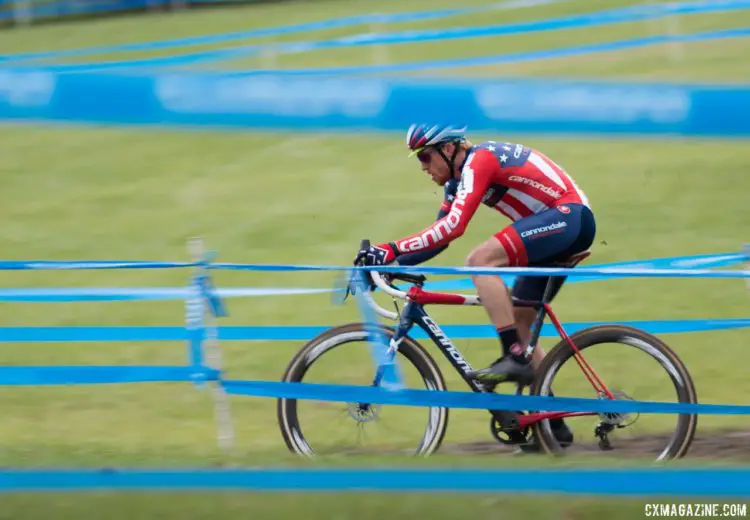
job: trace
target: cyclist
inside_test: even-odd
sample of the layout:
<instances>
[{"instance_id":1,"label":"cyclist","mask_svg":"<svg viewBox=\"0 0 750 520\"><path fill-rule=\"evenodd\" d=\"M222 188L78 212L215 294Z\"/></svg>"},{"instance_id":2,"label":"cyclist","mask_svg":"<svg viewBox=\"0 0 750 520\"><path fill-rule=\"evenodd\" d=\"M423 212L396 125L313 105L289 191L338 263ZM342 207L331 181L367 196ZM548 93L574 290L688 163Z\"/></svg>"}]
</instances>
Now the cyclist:
<instances>
[{"instance_id":1,"label":"cyclist","mask_svg":"<svg viewBox=\"0 0 750 520\"><path fill-rule=\"evenodd\" d=\"M494 209L513 221L474 249L465 260L470 267L545 266L587 255L595 237L595 219L586 196L564 169L540 152L524 145L490 141L475 145L466 138L464 128L447 125L419 125L408 128L406 142L411 156L417 156L423 171L437 184L444 187L445 195L436 221L425 229L407 237L373 246L358 253L354 264L375 265L415 265L429 260L444 250L449 243L463 235L480 203ZM549 277L535 276L517 276L510 297L500 276L472 275L478 296L498 334L502 355L488 367L469 374L477 380L492 385L507 381L529 385L533 378L533 371L545 354L540 347L529 353L530 327L536 316L534 308L514 306L514 300L541 300ZM574 436L562 419L549 421L559 443L566 445L572 442ZM561 277L551 297L556 295L565 279Z\"/></svg>"}]
</instances>

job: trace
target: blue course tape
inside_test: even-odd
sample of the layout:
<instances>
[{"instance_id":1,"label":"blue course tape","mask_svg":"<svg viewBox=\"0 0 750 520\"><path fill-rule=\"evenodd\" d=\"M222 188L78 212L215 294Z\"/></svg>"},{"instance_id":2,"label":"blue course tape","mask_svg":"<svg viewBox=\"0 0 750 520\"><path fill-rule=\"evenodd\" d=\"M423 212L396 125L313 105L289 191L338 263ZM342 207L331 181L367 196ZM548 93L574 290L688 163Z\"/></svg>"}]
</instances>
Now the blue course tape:
<instances>
[{"instance_id":1,"label":"blue course tape","mask_svg":"<svg viewBox=\"0 0 750 520\"><path fill-rule=\"evenodd\" d=\"M297 53L345 47L415 43L495 36L515 35L538 32L580 28L587 28L620 23L644 21L671 15L700 12L705 13L750 9L750 1L744 0L725 5L709 3L698 6L682 4L672 9L666 9L660 5L631 7L557 18L500 25L448 28L413 31L394 32L382 34L363 34L319 41L299 42L218 50L211 54L200 54L200 61L217 61L266 50L279 53L292 52ZM193 63L197 62L188 56L175 56L171 62L158 61L159 65ZM183 57L190 61L182 62Z\"/></svg>"},{"instance_id":2,"label":"blue course tape","mask_svg":"<svg viewBox=\"0 0 750 520\"><path fill-rule=\"evenodd\" d=\"M9 302L73 302L96 301L183 300L189 296L189 289L174 287L164 287L160 288L140 287L127 288L117 287L108 288L104 287L91 287L87 288L0 288L0 301ZM221 298L236 297L298 295L304 295L326 293L332 292L333 289L315 288L239 287L235 288L216 289L214 293Z\"/></svg>"},{"instance_id":3,"label":"blue course tape","mask_svg":"<svg viewBox=\"0 0 750 520\"><path fill-rule=\"evenodd\" d=\"M744 253L728 253L724 254L695 255L661 258L639 261L629 261L591 265L590 267L602 268L611 267L634 269L664 269L687 268L710 268L725 267L748 261L750 260L750 254ZM470 278L461 279L430 281L425 284L425 290L475 290L474 284ZM568 283L588 282L608 279L608 277L598 275L594 276L578 277L569 279ZM510 286L514 282L515 276L502 276L503 281ZM0 289L0 301L2 301L2 293Z\"/></svg>"},{"instance_id":4,"label":"blue course tape","mask_svg":"<svg viewBox=\"0 0 750 520\"><path fill-rule=\"evenodd\" d=\"M87 270L110 269L156 269L175 268L196 267L200 265L198 262L163 262L141 261L91 261L83 260L81 261L0 261L0 270Z\"/></svg>"},{"instance_id":5,"label":"blue course tape","mask_svg":"<svg viewBox=\"0 0 750 520\"><path fill-rule=\"evenodd\" d=\"M134 287L130 288L114 287L95 287L83 288L0 288L0 301L13 302L68 302L101 301L170 300L184 300L190 295L190 289L181 287ZM644 261L632 261L591 265L596 268L616 267L632 269L707 268L725 267L750 260L750 255L743 253L728 253L722 254L681 256L655 259ZM304 295L328 293L344 289L309 288L248 287L214 289L213 293L222 298L260 296ZM430 281L424 287L429 290L474 290L473 282L468 279ZM607 279L606 275L570 278L569 283L584 282ZM516 276L501 276L505 283L512 284Z\"/></svg>"},{"instance_id":6,"label":"blue course tape","mask_svg":"<svg viewBox=\"0 0 750 520\"><path fill-rule=\"evenodd\" d=\"M52 65L44 67L48 71L67 72L88 72L113 69L193 65L250 56L263 51L283 52L306 52L326 49L381 44L395 44L519 34L534 32L596 26L653 19L668 15L730 11L750 8L750 0L735 0L730 2L690 3L682 4L666 9L660 5L610 10L580 15L514 24L380 34L359 35L320 41L296 42L273 45L249 45L225 49L203 51L173 56L106 62ZM419 63L392 65L375 68L366 66L325 69L281 69L278 73L291 74L326 74L398 71L419 68L460 67L462 60L431 62L431 67L419 67ZM660 38L666 38L670 41L698 41L686 35L624 40L617 43L625 48L664 43ZM520 61L543 58L553 50L490 57L496 60L502 56L511 61ZM594 45L587 45L557 50L557 52L567 51L565 55L618 50ZM704 33L700 39L708 39L736 37L718 30L714 33ZM277 70L255 71L265 74L278 72ZM479 65L485 62L468 63Z\"/></svg>"},{"instance_id":7,"label":"blue course tape","mask_svg":"<svg viewBox=\"0 0 750 520\"><path fill-rule=\"evenodd\" d=\"M702 12L715 12L747 9L750 5L749 0L736 0L729 2L679 4L669 9L659 5L620 9L562 18L497 26L431 30L387 34L363 35L311 42L296 42L274 46L264 45L247 46L166 57L137 59L127 61L51 66L50 70L76 72L134 67L192 65L244 57L266 50L278 52L304 52L333 48L380 44L391 44L518 34L532 32L594 26L654 19L670 14L682 14ZM393 69L387 68L372 69L357 67L347 71L330 69L303 69L296 74L309 74L311 70L321 74L379 72L417 69L405 68ZM565 55L616 50L591 46L571 47ZM508 56L511 61L545 58L537 53L522 53ZM659 44L663 42L644 39L630 44L636 46ZM706 33L705 40L721 37L737 37L718 33ZM450 67L468 66L456 64L452 61ZM430 68L443 67L438 64ZM683 41L697 41L690 39Z\"/></svg>"},{"instance_id":8,"label":"blue course tape","mask_svg":"<svg viewBox=\"0 0 750 520\"><path fill-rule=\"evenodd\" d=\"M218 490L289 491L403 492L520 493L562 493L576 495L653 496L746 497L750 492L750 469L670 468L624 469L600 468L574 469L515 468L511 469L471 469L449 468L409 469L368 468L354 469L267 468L263 469L196 469L96 470L88 469L0 470L0 492L36 491L107 490Z\"/></svg>"},{"instance_id":9,"label":"blue course tape","mask_svg":"<svg viewBox=\"0 0 750 520\"><path fill-rule=\"evenodd\" d=\"M246 31L191 37L167 40L56 51L0 55L0 64L16 63L24 61L29 61L121 52L162 50L209 44L225 43L269 36L277 36L319 30L326 30L373 23L388 24L432 20L487 11L494 11L524 7L529 7L566 2L570 0L517 0L498 4L465 8L391 14L373 14L310 22L285 26L255 29Z\"/></svg>"},{"instance_id":10,"label":"blue course tape","mask_svg":"<svg viewBox=\"0 0 750 520\"><path fill-rule=\"evenodd\" d=\"M206 266L210 269L221 270L274 272L305 271L319 272L336 271L363 271L398 272L415 274L451 275L456 274L489 275L567 276L576 277L580 276L605 275L611 277L665 277L710 278L750 278L750 270L716 271L705 269L632 269L611 267L607 268L486 268L464 267L414 266L368 266L362 267L322 265L256 264L222 263L213 263ZM111 269L159 269L185 267L193 267L200 264L184 262L108 261L0 261L0 270L88 270Z\"/></svg>"},{"instance_id":11,"label":"blue course tape","mask_svg":"<svg viewBox=\"0 0 750 520\"><path fill-rule=\"evenodd\" d=\"M217 380L219 376L219 371L204 367L156 366L5 366L0 366L0 385L27 386L102 384L135 383L152 382L175 382L201 380Z\"/></svg>"},{"instance_id":12,"label":"blue course tape","mask_svg":"<svg viewBox=\"0 0 750 520\"><path fill-rule=\"evenodd\" d=\"M518 395L461 391L444 391L416 389L391 390L370 386L322 384L314 383L295 383L268 381L246 381L222 380L221 384L228 394L264 397L319 400L333 402L353 402L421 407L442 407L458 409L515 410L533 410L579 412L599 412L673 414L750 415L750 405L694 404L688 403L595 399Z\"/></svg>"},{"instance_id":13,"label":"blue course tape","mask_svg":"<svg viewBox=\"0 0 750 520\"><path fill-rule=\"evenodd\" d=\"M188 333L184 327L176 326L83 326L36 327L0 327L0 343L91 342L139 341L143 342L188 341ZM576 322L562 324L568 333L573 333L587 327L604 324L617 324L636 327L653 334L688 333L746 328L750 327L750 318L737 319L693 320L661 320L606 322ZM251 340L274 341L306 341L329 329L329 326L217 326L218 339L224 341L247 341ZM441 327L447 335L455 339L487 339L496 337L496 332L491 325L446 325ZM541 333L541 337L557 337L557 332L551 324L544 324ZM421 329L415 328L411 334L414 339L426 339L427 335Z\"/></svg>"},{"instance_id":14,"label":"blue course tape","mask_svg":"<svg viewBox=\"0 0 750 520\"><path fill-rule=\"evenodd\" d=\"M315 75L334 75L401 72L493 65L505 63L516 63L581 55L625 50L667 43L686 43L721 39L738 38L750 36L750 28L737 28L692 34L670 35L659 35L601 43L534 51L466 58L399 63L384 65L350 66L325 68L291 69L264 69L243 71L237 76L272 75L304 76ZM53 65L52 70L58 70Z\"/></svg>"},{"instance_id":15,"label":"blue course tape","mask_svg":"<svg viewBox=\"0 0 750 520\"><path fill-rule=\"evenodd\" d=\"M607 268L588 268L584 267L568 268L519 268L513 267L499 268L420 266L366 266L362 267L309 265L215 263L210 266L211 269L224 270L274 272L305 271L317 272L336 271L378 271L382 273L396 272L411 274L451 275L458 274L484 275L547 276L566 276L573 277L599 275L605 275L609 277L618 277L713 278L750 278L750 270L739 270L715 271L704 269L687 270L683 269L632 269L611 267Z\"/></svg>"}]
</instances>

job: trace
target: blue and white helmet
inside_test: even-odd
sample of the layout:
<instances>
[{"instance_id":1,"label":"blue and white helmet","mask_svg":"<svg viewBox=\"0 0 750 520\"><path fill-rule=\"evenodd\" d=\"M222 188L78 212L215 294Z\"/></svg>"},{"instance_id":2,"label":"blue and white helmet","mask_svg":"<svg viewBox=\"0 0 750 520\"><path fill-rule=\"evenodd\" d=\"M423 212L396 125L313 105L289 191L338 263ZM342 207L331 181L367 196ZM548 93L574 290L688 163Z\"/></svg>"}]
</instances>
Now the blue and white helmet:
<instances>
[{"instance_id":1,"label":"blue and white helmet","mask_svg":"<svg viewBox=\"0 0 750 520\"><path fill-rule=\"evenodd\" d=\"M408 147L411 152L410 157L427 147L433 146L448 142L464 141L466 127L457 127L449 125L435 125L415 124L410 126L407 132L406 141Z\"/></svg>"}]
</instances>

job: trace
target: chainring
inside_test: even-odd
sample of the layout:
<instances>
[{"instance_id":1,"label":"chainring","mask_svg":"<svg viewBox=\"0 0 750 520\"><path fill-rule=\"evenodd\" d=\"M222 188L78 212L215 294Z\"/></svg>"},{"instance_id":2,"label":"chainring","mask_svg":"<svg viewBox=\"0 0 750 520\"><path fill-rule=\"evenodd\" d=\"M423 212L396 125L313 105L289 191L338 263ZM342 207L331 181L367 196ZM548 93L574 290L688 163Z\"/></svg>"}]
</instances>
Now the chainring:
<instances>
[{"instance_id":1,"label":"chainring","mask_svg":"<svg viewBox=\"0 0 750 520\"><path fill-rule=\"evenodd\" d=\"M518 428L518 416L524 415L523 411L510 412L509 411L492 411L493 416L490 421L490 430L493 436L498 442L508 445L516 445L526 443L530 435L530 427Z\"/></svg>"}]
</instances>

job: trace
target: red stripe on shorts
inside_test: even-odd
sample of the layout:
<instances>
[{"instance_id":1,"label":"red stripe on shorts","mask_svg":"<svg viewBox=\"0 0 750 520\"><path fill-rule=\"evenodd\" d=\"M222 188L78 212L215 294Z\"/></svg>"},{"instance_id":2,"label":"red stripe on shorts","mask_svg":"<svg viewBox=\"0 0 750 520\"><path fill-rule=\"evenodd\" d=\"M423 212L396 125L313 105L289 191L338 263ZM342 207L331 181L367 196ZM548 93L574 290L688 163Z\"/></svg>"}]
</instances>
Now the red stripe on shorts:
<instances>
[{"instance_id":1,"label":"red stripe on shorts","mask_svg":"<svg viewBox=\"0 0 750 520\"><path fill-rule=\"evenodd\" d=\"M509 260L509 266L514 267L528 266L528 258L526 249L522 239L518 233L514 228L509 226L495 235L504 247Z\"/></svg>"}]
</instances>

